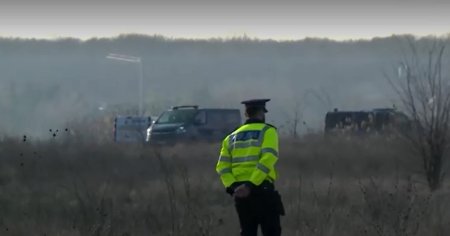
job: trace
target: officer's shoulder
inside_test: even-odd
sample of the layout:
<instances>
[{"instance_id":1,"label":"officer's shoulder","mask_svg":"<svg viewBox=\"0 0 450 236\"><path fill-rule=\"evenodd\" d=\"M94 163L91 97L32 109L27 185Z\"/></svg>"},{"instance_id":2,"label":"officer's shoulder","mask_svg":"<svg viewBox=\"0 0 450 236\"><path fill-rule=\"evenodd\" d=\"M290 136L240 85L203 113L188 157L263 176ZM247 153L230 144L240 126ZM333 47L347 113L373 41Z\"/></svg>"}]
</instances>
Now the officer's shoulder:
<instances>
[{"instance_id":1,"label":"officer's shoulder","mask_svg":"<svg viewBox=\"0 0 450 236\"><path fill-rule=\"evenodd\" d=\"M227 139L228 139L238 131L241 126L240 126L238 127L237 127L224 138Z\"/></svg>"},{"instance_id":2,"label":"officer's shoulder","mask_svg":"<svg viewBox=\"0 0 450 236\"><path fill-rule=\"evenodd\" d=\"M275 129L276 131L277 129L277 127L271 124L267 123L265 123L266 125L270 127Z\"/></svg>"}]
</instances>

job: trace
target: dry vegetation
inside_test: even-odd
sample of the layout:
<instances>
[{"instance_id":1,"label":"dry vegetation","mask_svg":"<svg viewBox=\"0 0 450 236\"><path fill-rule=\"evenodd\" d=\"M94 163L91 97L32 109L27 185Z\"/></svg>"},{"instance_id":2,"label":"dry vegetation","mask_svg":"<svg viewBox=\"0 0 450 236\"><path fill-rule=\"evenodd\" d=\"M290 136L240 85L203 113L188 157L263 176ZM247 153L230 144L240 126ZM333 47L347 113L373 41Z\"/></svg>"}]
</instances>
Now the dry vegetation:
<instances>
[{"instance_id":1,"label":"dry vegetation","mask_svg":"<svg viewBox=\"0 0 450 236\"><path fill-rule=\"evenodd\" d=\"M225 236L238 234L238 223L231 199L225 193L214 171L218 149L217 145L198 145L194 147L179 146L171 149L154 149L137 145L122 145L85 141L89 139L64 137L60 135L49 141L39 141L4 138L0 143L0 235L132 235ZM420 159L413 156L408 146L392 139L388 140L377 137L325 139L317 134L297 140L283 140L279 165L280 178L277 185L283 196L287 214L283 219L284 235L447 235L450 230L450 202L448 185L430 195L420 168Z\"/></svg>"}]
</instances>

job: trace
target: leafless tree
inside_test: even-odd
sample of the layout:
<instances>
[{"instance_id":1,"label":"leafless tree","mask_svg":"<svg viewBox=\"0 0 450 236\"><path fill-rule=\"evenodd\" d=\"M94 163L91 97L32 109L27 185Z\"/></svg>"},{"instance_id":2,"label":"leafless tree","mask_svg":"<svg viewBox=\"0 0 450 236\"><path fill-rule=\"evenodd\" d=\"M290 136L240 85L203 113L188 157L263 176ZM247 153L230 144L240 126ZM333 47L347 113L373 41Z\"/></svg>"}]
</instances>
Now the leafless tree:
<instances>
[{"instance_id":1,"label":"leafless tree","mask_svg":"<svg viewBox=\"0 0 450 236\"><path fill-rule=\"evenodd\" d=\"M294 138L298 138L298 127L300 123L303 119L303 112L304 106L298 101L296 101L295 104L294 114L292 128L292 135Z\"/></svg>"},{"instance_id":2,"label":"leafless tree","mask_svg":"<svg viewBox=\"0 0 450 236\"><path fill-rule=\"evenodd\" d=\"M297 138L299 137L299 129L303 129L307 132L312 132L311 128L307 124L307 123L304 119L305 109L309 108L313 106L312 102L319 103L323 110L329 111L332 106L332 101L330 96L328 92L322 87L316 89L310 88L296 94L293 99L294 101L293 110L292 108L293 113L288 115L292 118L292 123L289 119L288 124L289 130L292 137Z\"/></svg>"},{"instance_id":3,"label":"leafless tree","mask_svg":"<svg viewBox=\"0 0 450 236\"><path fill-rule=\"evenodd\" d=\"M391 76L389 80L399 97L405 111L410 118L411 124L411 129L401 133L412 145L422 159L423 168L430 190L433 191L439 189L445 174L445 164L450 142L449 136L450 120L450 83L448 71L449 67L446 60L446 42L437 39L433 44L426 47L426 49L419 47L417 43L409 39L407 53L398 69L398 79L394 80Z\"/></svg>"}]
</instances>

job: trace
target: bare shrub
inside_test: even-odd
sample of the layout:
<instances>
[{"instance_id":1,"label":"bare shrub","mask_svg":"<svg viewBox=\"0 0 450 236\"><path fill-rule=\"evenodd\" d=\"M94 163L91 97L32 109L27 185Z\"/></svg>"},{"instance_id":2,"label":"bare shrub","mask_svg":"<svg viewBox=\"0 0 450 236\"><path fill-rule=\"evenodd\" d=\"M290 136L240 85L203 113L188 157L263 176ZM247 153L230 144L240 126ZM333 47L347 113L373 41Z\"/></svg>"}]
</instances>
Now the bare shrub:
<instances>
[{"instance_id":1,"label":"bare shrub","mask_svg":"<svg viewBox=\"0 0 450 236\"><path fill-rule=\"evenodd\" d=\"M448 67L446 57L446 44L442 41L436 41L427 49L418 48L413 40L409 40L409 55L405 57L399 69L399 73L400 83L394 82L394 79L390 78L391 83L396 91L404 108L411 120L412 129L407 132L402 132L403 136L407 138L416 152L422 159L423 170L430 189L433 191L440 188L443 179L445 174L445 166L448 154L450 127L450 83Z\"/></svg>"},{"instance_id":2,"label":"bare shrub","mask_svg":"<svg viewBox=\"0 0 450 236\"><path fill-rule=\"evenodd\" d=\"M384 187L373 178L369 178L367 183L358 182L363 196L365 206L361 215L366 221L368 225L377 236L393 235L397 236L408 235L418 235L422 223L429 210L430 194L422 193L412 181L410 178L403 182L396 178L392 186ZM369 232L366 229L365 233Z\"/></svg>"}]
</instances>

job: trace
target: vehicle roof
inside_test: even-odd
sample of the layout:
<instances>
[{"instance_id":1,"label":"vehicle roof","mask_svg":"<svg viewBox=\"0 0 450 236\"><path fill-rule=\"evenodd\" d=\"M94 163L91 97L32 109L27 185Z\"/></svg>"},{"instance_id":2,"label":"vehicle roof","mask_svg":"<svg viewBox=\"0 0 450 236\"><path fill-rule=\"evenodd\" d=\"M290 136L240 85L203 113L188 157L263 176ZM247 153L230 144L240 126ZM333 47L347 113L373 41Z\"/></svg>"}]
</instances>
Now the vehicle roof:
<instances>
[{"instance_id":1,"label":"vehicle roof","mask_svg":"<svg viewBox=\"0 0 450 236\"><path fill-rule=\"evenodd\" d=\"M118 125L130 125L143 124L147 124L151 123L153 119L149 116L116 116L114 120L115 124Z\"/></svg>"},{"instance_id":2,"label":"vehicle roof","mask_svg":"<svg viewBox=\"0 0 450 236\"><path fill-rule=\"evenodd\" d=\"M131 116L123 115L119 115L114 118L116 119L150 119L153 117L149 116Z\"/></svg>"},{"instance_id":3,"label":"vehicle roof","mask_svg":"<svg viewBox=\"0 0 450 236\"><path fill-rule=\"evenodd\" d=\"M379 112L396 112L396 110L391 108L375 108L377 109L365 110L346 110L330 111L326 113L329 114L335 114L352 113L362 113Z\"/></svg>"},{"instance_id":4,"label":"vehicle roof","mask_svg":"<svg viewBox=\"0 0 450 236\"><path fill-rule=\"evenodd\" d=\"M193 110L206 111L204 110L209 111L240 111L240 109L226 108L196 108L198 109L194 108L185 108L181 109L169 109L169 111L176 110Z\"/></svg>"},{"instance_id":5,"label":"vehicle roof","mask_svg":"<svg viewBox=\"0 0 450 236\"><path fill-rule=\"evenodd\" d=\"M240 111L240 109L224 108L199 108L199 110L205 110L220 111Z\"/></svg>"},{"instance_id":6,"label":"vehicle roof","mask_svg":"<svg viewBox=\"0 0 450 236\"><path fill-rule=\"evenodd\" d=\"M333 111L327 112L327 116L329 114L343 114L358 113L365 113L374 112L372 111L367 111L361 110L363 111Z\"/></svg>"}]
</instances>

